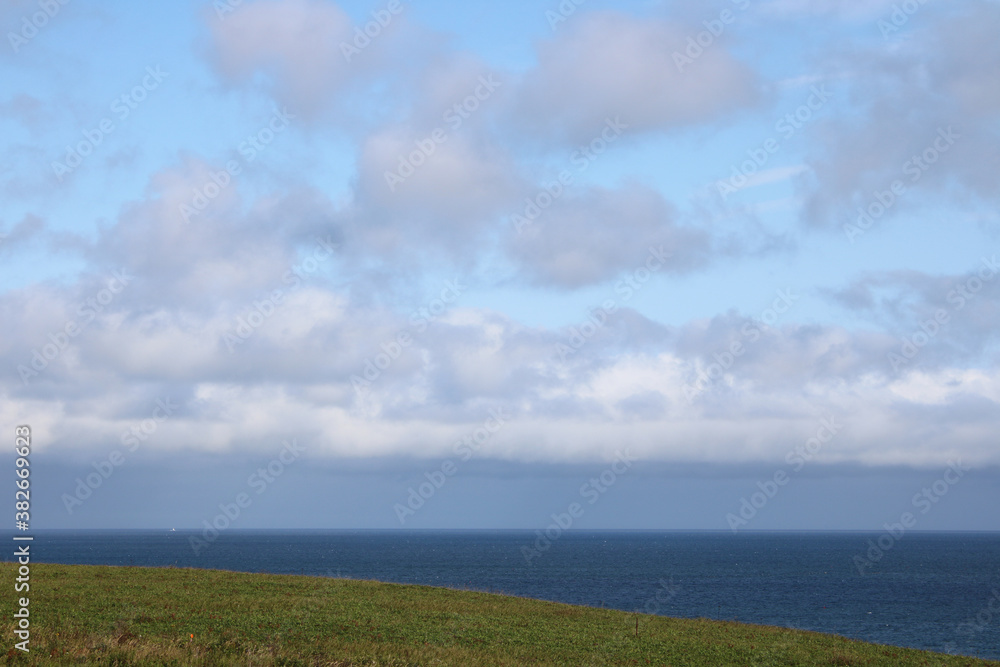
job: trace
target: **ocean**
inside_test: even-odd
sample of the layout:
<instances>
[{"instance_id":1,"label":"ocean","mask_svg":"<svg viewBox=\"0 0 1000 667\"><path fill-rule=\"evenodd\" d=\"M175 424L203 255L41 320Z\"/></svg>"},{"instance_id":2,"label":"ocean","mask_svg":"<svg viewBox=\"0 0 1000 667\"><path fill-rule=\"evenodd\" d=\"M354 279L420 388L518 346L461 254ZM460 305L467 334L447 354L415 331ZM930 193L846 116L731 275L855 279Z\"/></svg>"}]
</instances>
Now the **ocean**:
<instances>
[{"instance_id":1,"label":"ocean","mask_svg":"<svg viewBox=\"0 0 1000 667\"><path fill-rule=\"evenodd\" d=\"M825 632L877 643L1000 659L1000 533L909 533L889 540L886 533L838 532L586 532L568 531L548 541L529 531L222 531L214 540L191 543L200 531L36 531L32 549L34 561L55 563L187 567L364 579L487 591L555 601L680 617L725 619Z\"/></svg>"}]
</instances>

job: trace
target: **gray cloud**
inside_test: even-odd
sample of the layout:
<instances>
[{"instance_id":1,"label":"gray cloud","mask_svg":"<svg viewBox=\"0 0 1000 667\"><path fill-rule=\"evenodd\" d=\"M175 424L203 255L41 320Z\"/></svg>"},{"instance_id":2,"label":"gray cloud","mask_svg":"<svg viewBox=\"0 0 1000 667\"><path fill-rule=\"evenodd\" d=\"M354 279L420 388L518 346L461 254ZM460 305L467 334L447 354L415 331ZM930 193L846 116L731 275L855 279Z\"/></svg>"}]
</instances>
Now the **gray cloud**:
<instances>
[{"instance_id":1,"label":"gray cloud","mask_svg":"<svg viewBox=\"0 0 1000 667\"><path fill-rule=\"evenodd\" d=\"M877 48L860 47L842 54L832 67L849 72L852 95L862 111L860 117L844 117L828 125L821 140L821 148L810 161L812 185L802 185L806 195L804 218L809 225L838 227L859 219L858 207L868 208L881 192L888 192L893 182L898 180L906 190L902 196L893 196L886 219L895 217L924 203L926 194L942 196L957 204L969 205L969 194L986 202L995 202L1000 192L992 175L1000 168L1000 138L995 125L1000 106L1000 88L993 73L1000 67L1000 46L992 36L1000 22L1000 6L990 2L972 1L940 10L943 14L930 24L924 15L935 10L925 6L905 42L884 44Z\"/></svg>"},{"instance_id":2,"label":"gray cloud","mask_svg":"<svg viewBox=\"0 0 1000 667\"><path fill-rule=\"evenodd\" d=\"M314 443L316 459L440 456L496 407L509 411L510 422L490 445L495 461L603 461L625 442L650 461L772 462L814 433L819 419L834 415L845 427L823 463L932 465L953 454L978 464L997 463L996 286L984 287L917 358L896 373L887 358L947 298L960 276L933 276L918 271L866 275L827 296L878 326L862 330L791 317L765 325L736 310L668 326L624 305L582 333L594 310L567 327L527 326L501 313L451 302L423 328L410 315L442 289L432 282L456 269L460 279L534 285L529 306L542 311L567 290L604 285L608 299L619 299L619 281L644 271L666 284L728 258L779 252L792 246L746 210L731 216L696 197L685 212L646 183L570 184L519 235L509 219L544 188L556 150L591 138L619 114L630 136L712 124L759 101L757 74L732 55L724 38L681 73L671 57L690 35L687 24L583 11L537 46L538 62L520 75L495 71L498 85L453 126L447 112L470 97L493 70L475 56L453 53L437 38L388 74L379 49L396 49L406 35L388 33L351 64L338 46L355 28L336 5L308 0L260 0L212 23L212 65L224 84L255 89L310 115L301 136L326 150L327 132L343 128L333 111L355 84L367 94L353 112L354 172L340 183L324 183L324 174L297 174L266 186L219 176L222 167L188 154L154 175L142 196L126 203L93 235L62 233L51 246L81 256L87 268L64 282L43 282L0 294L0 316L19 325L0 340L0 360L15 371L0 381L0 409L7 415L31 414L41 447L78 456L107 452L162 397L179 405L147 445L162 456L184 451L254 453L295 434ZM828 225L888 183L944 127L954 125L962 138L918 183L923 192L995 198L997 87L989 78L997 53L984 25L996 25L996 8L972 1L967 12L945 10L945 20L914 30L910 42L843 57L830 68L850 75L855 112L816 129L820 142L813 156L807 215L814 225ZM64 333L122 270L131 277L70 340ZM398 184L385 179L441 126L448 134ZM20 244L45 234L43 223L31 216L7 231ZM341 244L303 277L296 274L319 240ZM33 102L20 98L6 111L21 121ZM712 380L692 399L685 390L709 372ZM651 246L671 258L655 269L649 264ZM44 366L22 383L19 367ZM785 12L804 12L804 4L783 2ZM405 349L393 347L402 332L412 336Z\"/></svg>"},{"instance_id":3,"label":"gray cloud","mask_svg":"<svg viewBox=\"0 0 1000 667\"><path fill-rule=\"evenodd\" d=\"M621 116L633 132L664 130L703 123L758 101L758 79L753 70L733 58L722 43L712 44L685 72L680 72L672 53L685 50L688 38L702 28L688 30L685 26L660 19L640 19L613 12L590 12L574 17L554 38L538 44L538 66L524 75L512 114L517 127L540 138L573 142L590 141L610 117Z\"/></svg>"},{"instance_id":4,"label":"gray cloud","mask_svg":"<svg viewBox=\"0 0 1000 667\"><path fill-rule=\"evenodd\" d=\"M210 9L204 14L212 36L207 48L211 62L227 83L244 85L255 82L261 74L267 81L266 88L280 103L289 105L298 113L311 117L336 103L335 94L343 91L350 83L370 77L384 65L383 52L389 47L404 17L394 14L384 28L375 23L378 33L374 39L359 39L355 30L360 28L363 38L365 26L355 26L337 4L320 0L258 0L240 6L220 19Z\"/></svg>"},{"instance_id":5,"label":"gray cloud","mask_svg":"<svg viewBox=\"0 0 1000 667\"><path fill-rule=\"evenodd\" d=\"M891 351L901 354L902 342L907 341L920 349L914 363L896 364L907 371L917 368L943 369L950 366L978 363L995 364L996 323L1000 317L1000 265L993 254L985 256L969 273L954 275L933 275L917 271L899 271L865 275L853 281L845 288L824 292L829 299L868 319L893 336Z\"/></svg>"},{"instance_id":6,"label":"gray cloud","mask_svg":"<svg viewBox=\"0 0 1000 667\"><path fill-rule=\"evenodd\" d=\"M9 231L0 231L0 253L11 252L18 245L26 243L39 236L45 229L45 222L37 216L29 214L24 217L20 222L12 226Z\"/></svg>"},{"instance_id":7,"label":"gray cloud","mask_svg":"<svg viewBox=\"0 0 1000 667\"><path fill-rule=\"evenodd\" d=\"M638 184L628 184L617 190L595 187L585 189L581 192L564 194L528 224L521 221L518 229L511 229L508 251L524 276L534 283L570 288L604 282L626 271L644 267L652 246L670 259L658 259L656 270L666 274L684 273L707 265L712 253L712 239L705 231L680 225L673 207L656 191Z\"/></svg>"}]
</instances>

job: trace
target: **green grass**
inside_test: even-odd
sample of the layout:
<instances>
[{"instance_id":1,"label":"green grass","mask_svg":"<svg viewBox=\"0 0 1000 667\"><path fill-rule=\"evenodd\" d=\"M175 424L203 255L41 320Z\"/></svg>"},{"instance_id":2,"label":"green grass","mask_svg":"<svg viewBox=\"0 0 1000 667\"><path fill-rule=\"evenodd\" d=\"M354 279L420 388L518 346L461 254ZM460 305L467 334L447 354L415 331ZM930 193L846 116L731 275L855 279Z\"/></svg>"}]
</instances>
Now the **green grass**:
<instances>
[{"instance_id":1,"label":"green grass","mask_svg":"<svg viewBox=\"0 0 1000 667\"><path fill-rule=\"evenodd\" d=\"M475 592L353 580L186 569L31 564L31 654L11 648L5 658L8 664L195 665L479 666L512 665L743 665L766 666L809 665L996 665L1000 663L851 641L837 636L731 622L666 618ZM13 645L14 595L8 595L4 617L5 650ZM12 586L16 565L3 563L4 580Z\"/></svg>"}]
</instances>

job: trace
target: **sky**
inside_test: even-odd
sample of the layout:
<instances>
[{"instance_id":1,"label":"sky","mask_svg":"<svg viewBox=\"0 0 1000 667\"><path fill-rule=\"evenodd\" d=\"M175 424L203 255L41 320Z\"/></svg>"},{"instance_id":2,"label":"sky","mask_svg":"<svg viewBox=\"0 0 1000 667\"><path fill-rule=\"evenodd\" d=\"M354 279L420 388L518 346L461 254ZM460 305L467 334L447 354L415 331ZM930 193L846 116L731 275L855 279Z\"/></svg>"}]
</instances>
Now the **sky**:
<instances>
[{"instance_id":1,"label":"sky","mask_svg":"<svg viewBox=\"0 0 1000 667\"><path fill-rule=\"evenodd\" d=\"M14 0L0 5L0 314L0 424L32 427L33 519L37 528L448 528L588 529L881 530L909 512L913 530L1000 530L1000 359L996 324L1000 321L1000 41L1000 3L992 1L805 0L454 2L275 0L130 3Z\"/></svg>"}]
</instances>

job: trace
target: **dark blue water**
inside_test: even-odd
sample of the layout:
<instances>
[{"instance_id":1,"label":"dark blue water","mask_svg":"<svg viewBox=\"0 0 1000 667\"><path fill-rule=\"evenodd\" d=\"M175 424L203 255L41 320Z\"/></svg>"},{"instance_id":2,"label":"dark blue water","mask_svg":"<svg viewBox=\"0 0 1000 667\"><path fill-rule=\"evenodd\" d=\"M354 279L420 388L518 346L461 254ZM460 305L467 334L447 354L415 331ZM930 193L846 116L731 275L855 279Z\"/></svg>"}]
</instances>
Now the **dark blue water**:
<instances>
[{"instance_id":1,"label":"dark blue water","mask_svg":"<svg viewBox=\"0 0 1000 667\"><path fill-rule=\"evenodd\" d=\"M833 633L873 642L1000 659L1000 534L946 533L907 533L861 575L852 558L863 557L878 533L789 533L571 532L562 535L528 564L521 548L532 546L537 536L530 532L234 531L226 531L195 555L189 538L197 533L136 531L38 532L32 550L37 561L58 563L193 567L353 578L484 590L562 602L687 617L719 618Z\"/></svg>"}]
</instances>

